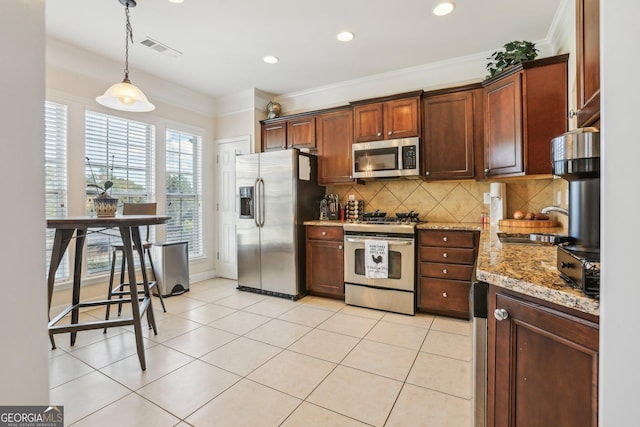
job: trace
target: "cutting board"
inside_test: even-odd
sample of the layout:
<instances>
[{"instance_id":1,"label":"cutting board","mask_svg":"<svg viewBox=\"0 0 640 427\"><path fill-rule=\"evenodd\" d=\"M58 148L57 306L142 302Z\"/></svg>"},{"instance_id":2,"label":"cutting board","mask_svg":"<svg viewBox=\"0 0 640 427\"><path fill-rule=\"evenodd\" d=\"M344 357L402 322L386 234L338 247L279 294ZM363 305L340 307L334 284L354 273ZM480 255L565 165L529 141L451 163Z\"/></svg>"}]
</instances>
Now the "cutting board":
<instances>
[{"instance_id":1,"label":"cutting board","mask_svg":"<svg viewBox=\"0 0 640 427\"><path fill-rule=\"evenodd\" d=\"M499 226L502 227L532 228L549 228L558 227L559 225L558 221L548 220L522 220L508 219L499 220Z\"/></svg>"}]
</instances>

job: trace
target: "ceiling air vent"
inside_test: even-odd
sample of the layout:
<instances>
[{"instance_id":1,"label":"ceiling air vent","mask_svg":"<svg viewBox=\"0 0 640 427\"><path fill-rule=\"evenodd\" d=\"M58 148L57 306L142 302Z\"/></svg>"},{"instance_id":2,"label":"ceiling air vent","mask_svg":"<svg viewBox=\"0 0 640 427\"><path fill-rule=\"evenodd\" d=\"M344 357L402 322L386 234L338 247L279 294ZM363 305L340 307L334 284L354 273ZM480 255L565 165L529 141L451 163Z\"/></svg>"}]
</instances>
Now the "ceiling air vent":
<instances>
[{"instance_id":1,"label":"ceiling air vent","mask_svg":"<svg viewBox=\"0 0 640 427\"><path fill-rule=\"evenodd\" d=\"M139 43L150 48L164 55L175 58L183 54L182 53L163 44L149 37L148 37Z\"/></svg>"}]
</instances>

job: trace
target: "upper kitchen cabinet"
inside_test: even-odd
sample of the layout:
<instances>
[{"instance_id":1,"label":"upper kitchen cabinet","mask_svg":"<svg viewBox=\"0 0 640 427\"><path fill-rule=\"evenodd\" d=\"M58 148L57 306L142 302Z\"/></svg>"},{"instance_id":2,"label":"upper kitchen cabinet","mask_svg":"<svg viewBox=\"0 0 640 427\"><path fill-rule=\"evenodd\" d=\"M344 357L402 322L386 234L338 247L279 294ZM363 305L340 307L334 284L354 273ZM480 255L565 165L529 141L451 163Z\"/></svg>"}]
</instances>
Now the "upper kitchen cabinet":
<instances>
[{"instance_id":1,"label":"upper kitchen cabinet","mask_svg":"<svg viewBox=\"0 0 640 427\"><path fill-rule=\"evenodd\" d=\"M320 185L326 185L353 182L352 171L353 115L353 110L350 107L322 113L316 116L316 135L319 159L318 176L318 181Z\"/></svg>"},{"instance_id":2,"label":"upper kitchen cabinet","mask_svg":"<svg viewBox=\"0 0 640 427\"><path fill-rule=\"evenodd\" d=\"M481 83L467 86L427 92L423 95L423 121L422 156L424 176L424 180L470 179L483 177L483 126L482 105L483 95Z\"/></svg>"},{"instance_id":3,"label":"upper kitchen cabinet","mask_svg":"<svg viewBox=\"0 0 640 427\"><path fill-rule=\"evenodd\" d=\"M354 142L362 142L420 136L420 98L422 90L408 93L381 98L352 102L354 118Z\"/></svg>"},{"instance_id":4,"label":"upper kitchen cabinet","mask_svg":"<svg viewBox=\"0 0 640 427\"><path fill-rule=\"evenodd\" d=\"M511 176L551 174L550 140L567 131L567 68L568 54L521 63L494 77L483 82L484 92L484 139L485 177Z\"/></svg>"},{"instance_id":5,"label":"upper kitchen cabinet","mask_svg":"<svg viewBox=\"0 0 640 427\"><path fill-rule=\"evenodd\" d=\"M578 127L594 126L599 128L600 110L600 79L599 6L599 0L576 0L577 11L576 20L577 25L576 32L577 55L576 59L577 67L577 87L578 103L577 120Z\"/></svg>"},{"instance_id":6,"label":"upper kitchen cabinet","mask_svg":"<svg viewBox=\"0 0 640 427\"><path fill-rule=\"evenodd\" d=\"M303 148L316 149L315 116L304 112L304 114L268 119L261 121L262 141L262 151L291 148Z\"/></svg>"}]
</instances>

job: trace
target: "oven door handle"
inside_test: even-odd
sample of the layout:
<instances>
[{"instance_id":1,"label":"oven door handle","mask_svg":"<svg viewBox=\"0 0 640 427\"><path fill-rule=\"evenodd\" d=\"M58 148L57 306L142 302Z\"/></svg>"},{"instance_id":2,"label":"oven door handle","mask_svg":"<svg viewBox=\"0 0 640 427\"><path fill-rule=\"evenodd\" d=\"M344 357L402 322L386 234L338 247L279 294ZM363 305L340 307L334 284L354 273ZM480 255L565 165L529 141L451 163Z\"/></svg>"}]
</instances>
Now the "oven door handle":
<instances>
[{"instance_id":1,"label":"oven door handle","mask_svg":"<svg viewBox=\"0 0 640 427\"><path fill-rule=\"evenodd\" d=\"M406 240L384 239L371 239L353 238L349 238L351 237L347 238L346 237L346 241L350 243L364 243L366 239L367 240L384 240L388 242L390 247L391 246L402 246L415 244L413 240Z\"/></svg>"}]
</instances>

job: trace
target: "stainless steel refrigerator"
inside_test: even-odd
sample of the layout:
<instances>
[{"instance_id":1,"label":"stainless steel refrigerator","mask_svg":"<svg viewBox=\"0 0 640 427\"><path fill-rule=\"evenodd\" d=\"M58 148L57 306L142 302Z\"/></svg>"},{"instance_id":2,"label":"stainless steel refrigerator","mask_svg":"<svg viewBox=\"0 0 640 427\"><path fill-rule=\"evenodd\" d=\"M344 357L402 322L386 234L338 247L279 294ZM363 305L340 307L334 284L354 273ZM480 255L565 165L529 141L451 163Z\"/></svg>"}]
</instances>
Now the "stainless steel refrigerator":
<instances>
[{"instance_id":1,"label":"stainless steel refrigerator","mask_svg":"<svg viewBox=\"0 0 640 427\"><path fill-rule=\"evenodd\" d=\"M236 156L236 199L238 204L237 235L238 288L298 300L305 292L305 246L304 221L319 218L319 204L325 193L325 189L317 184L317 160L316 156L293 149Z\"/></svg>"}]
</instances>

